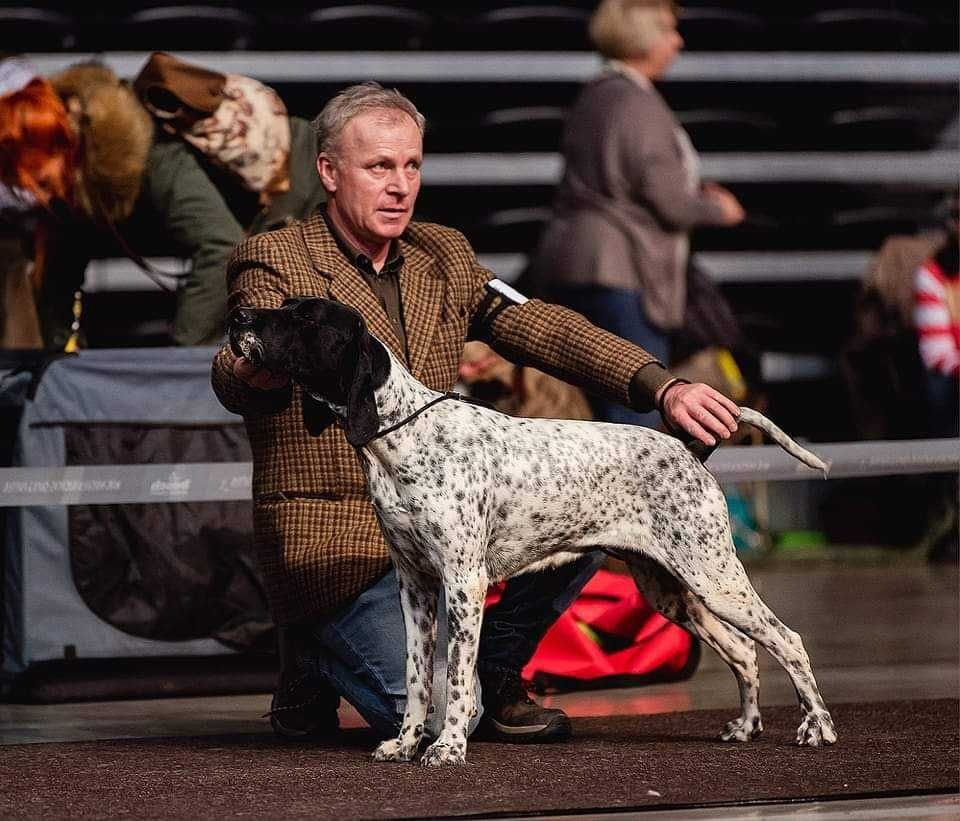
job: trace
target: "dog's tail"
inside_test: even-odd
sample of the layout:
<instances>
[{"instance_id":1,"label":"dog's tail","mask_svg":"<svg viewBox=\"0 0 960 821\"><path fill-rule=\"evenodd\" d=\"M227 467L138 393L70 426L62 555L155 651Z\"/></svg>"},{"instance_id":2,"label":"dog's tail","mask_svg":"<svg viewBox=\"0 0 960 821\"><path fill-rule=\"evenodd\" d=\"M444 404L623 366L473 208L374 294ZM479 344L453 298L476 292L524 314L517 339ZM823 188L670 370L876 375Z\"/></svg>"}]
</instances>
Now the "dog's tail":
<instances>
[{"instance_id":1,"label":"dog's tail","mask_svg":"<svg viewBox=\"0 0 960 821\"><path fill-rule=\"evenodd\" d=\"M772 440L790 454L809 467L822 471L825 479L829 470L829 462L825 462L813 453L801 446L774 423L762 414L750 408L742 407L740 411L739 421L744 422L762 431Z\"/></svg>"}]
</instances>

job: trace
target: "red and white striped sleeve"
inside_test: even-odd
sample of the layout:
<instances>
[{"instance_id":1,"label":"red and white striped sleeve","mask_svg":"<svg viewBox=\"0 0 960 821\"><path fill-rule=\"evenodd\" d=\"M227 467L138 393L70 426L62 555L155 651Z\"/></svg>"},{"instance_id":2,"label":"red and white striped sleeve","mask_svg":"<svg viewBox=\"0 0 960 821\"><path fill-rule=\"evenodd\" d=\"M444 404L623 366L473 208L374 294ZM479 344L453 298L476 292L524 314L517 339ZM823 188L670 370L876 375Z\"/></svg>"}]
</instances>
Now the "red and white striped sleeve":
<instances>
[{"instance_id":1,"label":"red and white striped sleeve","mask_svg":"<svg viewBox=\"0 0 960 821\"><path fill-rule=\"evenodd\" d=\"M951 316L947 297L948 285L945 275L935 261L929 259L916 271L914 318L918 334L920 355L926 368L948 375L960 375L960 349L955 318Z\"/></svg>"}]
</instances>

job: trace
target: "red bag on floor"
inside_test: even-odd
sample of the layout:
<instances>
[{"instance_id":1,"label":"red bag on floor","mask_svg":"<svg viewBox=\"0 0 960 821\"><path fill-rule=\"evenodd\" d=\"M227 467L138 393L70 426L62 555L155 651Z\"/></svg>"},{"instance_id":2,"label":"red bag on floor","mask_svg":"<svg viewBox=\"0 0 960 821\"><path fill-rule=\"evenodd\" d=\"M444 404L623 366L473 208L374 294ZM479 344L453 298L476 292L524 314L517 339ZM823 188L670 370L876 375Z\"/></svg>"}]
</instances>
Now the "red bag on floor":
<instances>
[{"instance_id":1,"label":"red bag on floor","mask_svg":"<svg viewBox=\"0 0 960 821\"><path fill-rule=\"evenodd\" d=\"M522 673L524 679L531 682L537 691L626 686L684 679L693 674L699 660L699 645L691 635L652 609L637 589L631 577L601 569L591 579L574 602L550 628ZM499 600L503 585L497 585L488 592L487 607Z\"/></svg>"}]
</instances>

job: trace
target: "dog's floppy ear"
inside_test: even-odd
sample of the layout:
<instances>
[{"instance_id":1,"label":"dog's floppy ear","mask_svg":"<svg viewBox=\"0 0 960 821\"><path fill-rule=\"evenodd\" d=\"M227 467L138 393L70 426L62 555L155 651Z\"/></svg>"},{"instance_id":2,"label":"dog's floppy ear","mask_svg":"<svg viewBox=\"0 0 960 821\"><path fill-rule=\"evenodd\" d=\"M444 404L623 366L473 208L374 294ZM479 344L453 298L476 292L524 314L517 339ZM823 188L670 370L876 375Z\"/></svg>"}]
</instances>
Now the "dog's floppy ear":
<instances>
[{"instance_id":1,"label":"dog's floppy ear","mask_svg":"<svg viewBox=\"0 0 960 821\"><path fill-rule=\"evenodd\" d=\"M347 393L347 410L344 422L344 429L348 442L355 447L362 447L378 432L380 421L374 396L373 367L370 339L362 319L358 316L353 331L355 335L353 342L356 352L356 364Z\"/></svg>"},{"instance_id":2,"label":"dog's floppy ear","mask_svg":"<svg viewBox=\"0 0 960 821\"><path fill-rule=\"evenodd\" d=\"M307 431L311 436L320 436L329 426L335 422L336 417L332 410L325 404L315 399L308 392L304 391L302 397L302 412L304 424Z\"/></svg>"}]
</instances>

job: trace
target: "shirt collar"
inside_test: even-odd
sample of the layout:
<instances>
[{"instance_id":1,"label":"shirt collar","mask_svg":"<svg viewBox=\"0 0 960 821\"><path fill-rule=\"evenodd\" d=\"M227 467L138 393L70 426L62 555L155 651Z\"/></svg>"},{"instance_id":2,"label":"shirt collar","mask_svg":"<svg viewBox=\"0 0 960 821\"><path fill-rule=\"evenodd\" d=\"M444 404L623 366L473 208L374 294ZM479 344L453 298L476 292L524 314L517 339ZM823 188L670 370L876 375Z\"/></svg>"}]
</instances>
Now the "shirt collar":
<instances>
[{"instance_id":1,"label":"shirt collar","mask_svg":"<svg viewBox=\"0 0 960 821\"><path fill-rule=\"evenodd\" d=\"M612 59L607 62L606 67L608 70L619 74L631 80L647 91L651 90L653 87L651 80L641 73L619 60Z\"/></svg>"},{"instance_id":2,"label":"shirt collar","mask_svg":"<svg viewBox=\"0 0 960 821\"><path fill-rule=\"evenodd\" d=\"M379 272L375 271L371 258L358 249L341 234L324 208L321 212L327 227L335 241L339 249L354 266L363 273L376 276L396 273L404 262L404 258L400 250L399 242L395 239L391 240L386 261Z\"/></svg>"}]
</instances>

